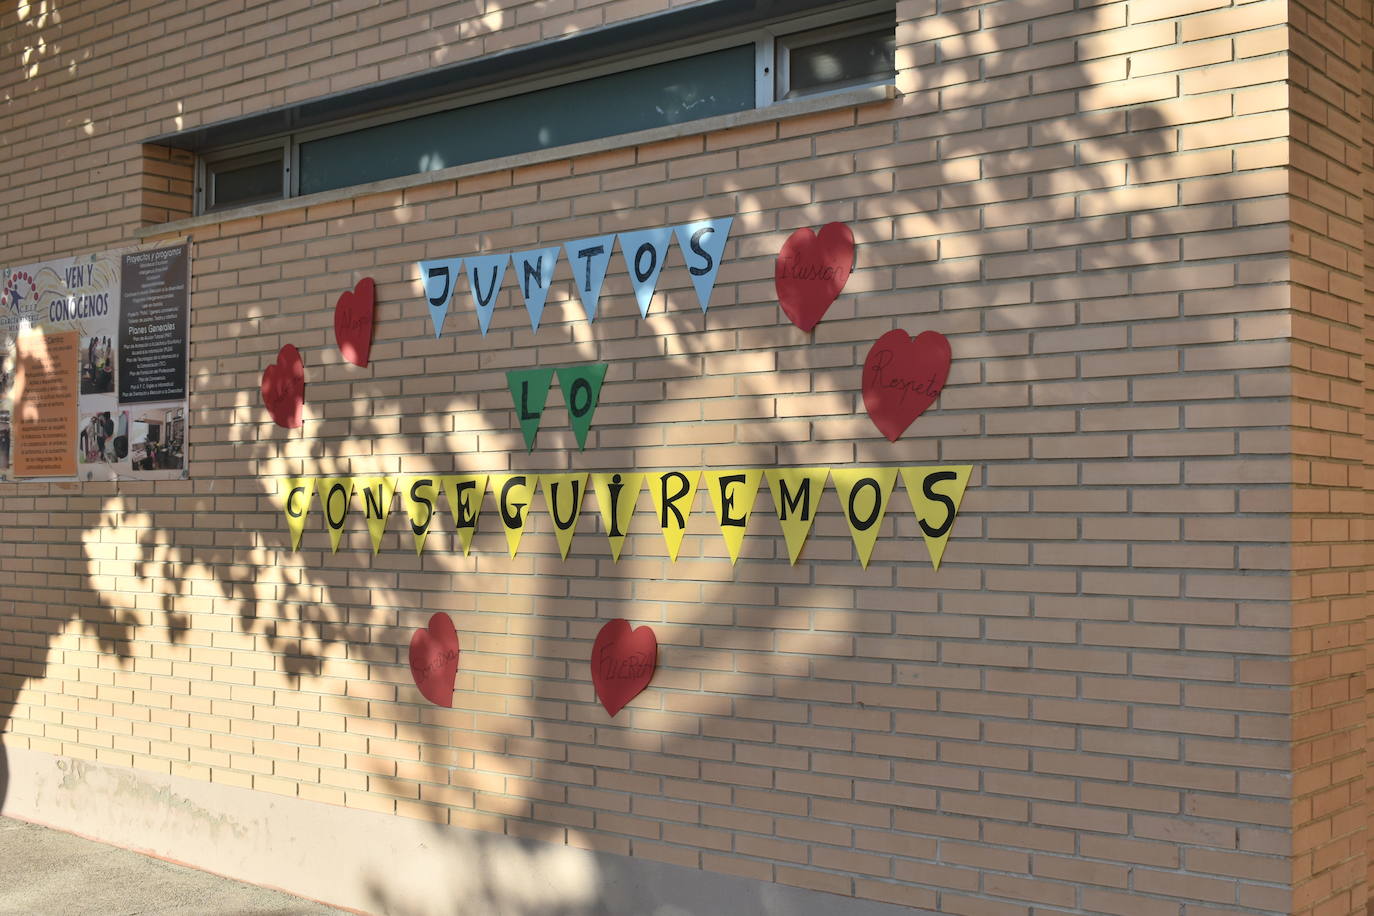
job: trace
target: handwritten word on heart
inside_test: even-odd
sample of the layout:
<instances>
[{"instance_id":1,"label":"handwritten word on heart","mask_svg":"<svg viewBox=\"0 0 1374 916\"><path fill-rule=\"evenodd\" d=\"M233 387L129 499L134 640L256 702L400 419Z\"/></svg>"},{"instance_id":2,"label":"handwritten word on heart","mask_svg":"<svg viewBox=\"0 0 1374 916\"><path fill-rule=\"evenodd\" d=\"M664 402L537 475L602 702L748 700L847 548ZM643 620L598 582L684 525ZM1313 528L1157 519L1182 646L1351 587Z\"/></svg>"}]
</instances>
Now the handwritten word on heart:
<instances>
[{"instance_id":1,"label":"handwritten word on heart","mask_svg":"<svg viewBox=\"0 0 1374 916\"><path fill-rule=\"evenodd\" d=\"M362 278L352 291L346 291L340 297L335 307L334 326L336 343L345 359L357 366L364 367L368 365L374 325L375 299L375 284L373 278Z\"/></svg>"},{"instance_id":2,"label":"handwritten word on heart","mask_svg":"<svg viewBox=\"0 0 1374 916\"><path fill-rule=\"evenodd\" d=\"M648 686L656 667L657 640L649 626L634 628L624 619L618 618L605 623L592 645L591 674L596 695L610 716L614 716L636 696Z\"/></svg>"},{"instance_id":3,"label":"handwritten word on heart","mask_svg":"<svg viewBox=\"0 0 1374 916\"><path fill-rule=\"evenodd\" d=\"M865 406L874 424L891 441L896 441L917 417L935 401L945 384L951 363L951 348L946 336L934 331L925 331L913 338L900 328L882 335L872 346L864 363L862 389Z\"/></svg>"},{"instance_id":4,"label":"handwritten word on heart","mask_svg":"<svg viewBox=\"0 0 1374 916\"><path fill-rule=\"evenodd\" d=\"M855 246L851 230L843 223L834 222L824 226L818 236L808 228L800 228L788 238L778 257L775 268L775 286L780 306L794 324L804 331L811 332L845 286L854 266Z\"/></svg>"},{"instance_id":5,"label":"handwritten word on heart","mask_svg":"<svg viewBox=\"0 0 1374 916\"><path fill-rule=\"evenodd\" d=\"M263 401L275 423L285 428L299 428L303 422L304 386L304 367L298 350L292 344L286 344L280 349L276 362L266 367L262 376L260 388Z\"/></svg>"},{"instance_id":6,"label":"handwritten word on heart","mask_svg":"<svg viewBox=\"0 0 1374 916\"><path fill-rule=\"evenodd\" d=\"M453 706L453 693L460 653L458 637L454 625L448 615L441 612L431 616L427 629L416 630L411 639L409 649L409 664L413 678L422 695L436 705L447 707Z\"/></svg>"}]
</instances>

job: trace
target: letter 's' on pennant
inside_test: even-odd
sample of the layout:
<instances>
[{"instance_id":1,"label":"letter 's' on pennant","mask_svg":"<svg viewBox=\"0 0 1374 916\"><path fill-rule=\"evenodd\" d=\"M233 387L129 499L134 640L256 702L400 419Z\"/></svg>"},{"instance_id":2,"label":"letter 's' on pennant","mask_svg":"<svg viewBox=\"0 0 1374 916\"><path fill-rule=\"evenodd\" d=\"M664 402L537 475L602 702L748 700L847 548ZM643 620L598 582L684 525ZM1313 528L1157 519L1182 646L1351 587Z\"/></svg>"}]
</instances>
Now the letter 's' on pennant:
<instances>
[{"instance_id":1,"label":"letter 's' on pennant","mask_svg":"<svg viewBox=\"0 0 1374 916\"><path fill-rule=\"evenodd\" d=\"M958 511L962 501L972 469L971 465L956 466L906 467L901 469L902 479L931 558L934 569L938 570Z\"/></svg>"},{"instance_id":2,"label":"letter 's' on pennant","mask_svg":"<svg viewBox=\"0 0 1374 916\"><path fill-rule=\"evenodd\" d=\"M624 472L592 473L592 482L596 494L604 529L609 540L613 561L617 563L633 517L644 477L642 473Z\"/></svg>"},{"instance_id":3,"label":"letter 's' on pennant","mask_svg":"<svg viewBox=\"0 0 1374 916\"><path fill-rule=\"evenodd\" d=\"M575 531L586 486L587 473L545 474L539 477L544 493L545 502L553 522L554 531L562 558L566 559Z\"/></svg>"},{"instance_id":4,"label":"letter 's' on pennant","mask_svg":"<svg viewBox=\"0 0 1374 916\"><path fill-rule=\"evenodd\" d=\"M516 284L522 294L530 319L532 331L537 331L540 323L559 254L557 246L544 249L513 253L512 257L516 278Z\"/></svg>"},{"instance_id":5,"label":"letter 's' on pennant","mask_svg":"<svg viewBox=\"0 0 1374 916\"><path fill-rule=\"evenodd\" d=\"M840 498L842 511L850 529L858 555L864 568L868 565L898 472L896 468L831 469L831 475Z\"/></svg>"},{"instance_id":6,"label":"letter 's' on pennant","mask_svg":"<svg viewBox=\"0 0 1374 916\"><path fill-rule=\"evenodd\" d=\"M725 540L732 565L737 562L745 535L749 516L752 510L763 473L761 469L706 471L706 485L710 495L722 536Z\"/></svg>"},{"instance_id":7,"label":"letter 's' on pennant","mask_svg":"<svg viewBox=\"0 0 1374 916\"><path fill-rule=\"evenodd\" d=\"M346 522L347 515L351 507L351 500L353 492L353 478L324 478L321 482L321 501L331 545L331 552L336 554Z\"/></svg>"},{"instance_id":8,"label":"letter 's' on pennant","mask_svg":"<svg viewBox=\"0 0 1374 916\"><path fill-rule=\"evenodd\" d=\"M673 230L668 227L619 233L620 250L635 294L641 317L647 317L655 290L673 235Z\"/></svg>"},{"instance_id":9,"label":"letter 's' on pennant","mask_svg":"<svg viewBox=\"0 0 1374 916\"><path fill-rule=\"evenodd\" d=\"M425 475L405 479L401 484L402 501L405 508L417 555L421 554L428 533L436 513L436 505L438 497L438 477L433 475Z\"/></svg>"},{"instance_id":10,"label":"letter 's' on pennant","mask_svg":"<svg viewBox=\"0 0 1374 916\"><path fill-rule=\"evenodd\" d=\"M480 332L485 336L488 330L500 291L509 255L501 254L469 257L466 261L472 298L478 316Z\"/></svg>"},{"instance_id":11,"label":"letter 's' on pennant","mask_svg":"<svg viewBox=\"0 0 1374 916\"><path fill-rule=\"evenodd\" d=\"M559 384L568 411L570 424L574 432L580 450L584 449L587 435L598 403L603 382L608 368L607 364L591 364L557 369Z\"/></svg>"},{"instance_id":12,"label":"letter 's' on pennant","mask_svg":"<svg viewBox=\"0 0 1374 916\"><path fill-rule=\"evenodd\" d=\"M615 235L601 236L566 242L564 248L572 268L574 284L589 321L595 321L601 290L610 260L615 240Z\"/></svg>"},{"instance_id":13,"label":"letter 's' on pennant","mask_svg":"<svg viewBox=\"0 0 1374 916\"><path fill-rule=\"evenodd\" d=\"M818 505L830 468L785 468L769 469L767 474L774 505L787 545L790 563L794 565L809 535L818 511Z\"/></svg>"},{"instance_id":14,"label":"letter 's' on pennant","mask_svg":"<svg viewBox=\"0 0 1374 916\"><path fill-rule=\"evenodd\" d=\"M532 450L553 378L553 369L513 370L506 373L509 387L513 400L515 412L528 451Z\"/></svg>"},{"instance_id":15,"label":"letter 's' on pennant","mask_svg":"<svg viewBox=\"0 0 1374 916\"><path fill-rule=\"evenodd\" d=\"M444 476L442 483L465 556L469 555L487 484L487 475L482 474Z\"/></svg>"},{"instance_id":16,"label":"letter 's' on pennant","mask_svg":"<svg viewBox=\"0 0 1374 916\"><path fill-rule=\"evenodd\" d=\"M687 520L690 515L701 470L676 470L646 475L658 520L671 560L676 561L687 526Z\"/></svg>"},{"instance_id":17,"label":"letter 's' on pennant","mask_svg":"<svg viewBox=\"0 0 1374 916\"><path fill-rule=\"evenodd\" d=\"M683 253L703 314L707 311L733 218L724 217L716 219L704 220L675 227L676 236Z\"/></svg>"},{"instance_id":18,"label":"letter 's' on pennant","mask_svg":"<svg viewBox=\"0 0 1374 916\"><path fill-rule=\"evenodd\" d=\"M492 475L490 479L492 489L497 501L498 513L506 535L510 557L514 558L530 514L529 507L538 479L538 475L518 474Z\"/></svg>"},{"instance_id":19,"label":"letter 's' on pennant","mask_svg":"<svg viewBox=\"0 0 1374 916\"><path fill-rule=\"evenodd\" d=\"M293 551L298 550L316 481L315 478L284 478L279 491L286 517Z\"/></svg>"},{"instance_id":20,"label":"letter 's' on pennant","mask_svg":"<svg viewBox=\"0 0 1374 916\"><path fill-rule=\"evenodd\" d=\"M462 258L453 258L422 261L417 263L424 290L435 338L439 337L461 274Z\"/></svg>"},{"instance_id":21,"label":"letter 's' on pennant","mask_svg":"<svg viewBox=\"0 0 1374 916\"><path fill-rule=\"evenodd\" d=\"M395 479L387 477L353 477L354 487L362 496L366 520L374 553L379 552L396 486Z\"/></svg>"}]
</instances>

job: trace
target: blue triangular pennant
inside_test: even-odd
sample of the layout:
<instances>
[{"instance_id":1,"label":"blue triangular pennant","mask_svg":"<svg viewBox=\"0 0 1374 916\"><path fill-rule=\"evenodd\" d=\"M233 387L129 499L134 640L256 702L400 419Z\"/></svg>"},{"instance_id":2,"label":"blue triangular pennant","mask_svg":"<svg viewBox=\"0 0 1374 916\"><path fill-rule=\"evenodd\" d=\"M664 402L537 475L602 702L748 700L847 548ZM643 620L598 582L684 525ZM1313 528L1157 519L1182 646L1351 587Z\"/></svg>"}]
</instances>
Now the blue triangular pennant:
<instances>
[{"instance_id":1,"label":"blue triangular pennant","mask_svg":"<svg viewBox=\"0 0 1374 916\"><path fill-rule=\"evenodd\" d=\"M509 259L509 254L470 257L466 260L472 297L478 316L480 330L483 335L487 333L502 284L505 269Z\"/></svg>"},{"instance_id":2,"label":"blue triangular pennant","mask_svg":"<svg viewBox=\"0 0 1374 916\"><path fill-rule=\"evenodd\" d=\"M559 252L557 247L513 253L512 257L516 276L515 281L522 294L530 318L532 331L538 330Z\"/></svg>"},{"instance_id":3,"label":"blue triangular pennant","mask_svg":"<svg viewBox=\"0 0 1374 916\"><path fill-rule=\"evenodd\" d=\"M436 339L440 337L461 270L462 258L453 258L423 261L417 262L424 288L432 325Z\"/></svg>"},{"instance_id":4,"label":"blue triangular pennant","mask_svg":"<svg viewBox=\"0 0 1374 916\"><path fill-rule=\"evenodd\" d=\"M619 233L620 248L642 317L646 318L672 237L673 231L670 227L628 232Z\"/></svg>"},{"instance_id":5,"label":"blue triangular pennant","mask_svg":"<svg viewBox=\"0 0 1374 916\"><path fill-rule=\"evenodd\" d=\"M716 219L699 221L675 227L678 242L683 252L702 312L707 310L733 217L724 217Z\"/></svg>"},{"instance_id":6,"label":"blue triangular pennant","mask_svg":"<svg viewBox=\"0 0 1374 916\"><path fill-rule=\"evenodd\" d=\"M573 271L574 284L589 320L595 320L602 286L614 245L615 235L607 235L566 242L564 246Z\"/></svg>"}]
</instances>

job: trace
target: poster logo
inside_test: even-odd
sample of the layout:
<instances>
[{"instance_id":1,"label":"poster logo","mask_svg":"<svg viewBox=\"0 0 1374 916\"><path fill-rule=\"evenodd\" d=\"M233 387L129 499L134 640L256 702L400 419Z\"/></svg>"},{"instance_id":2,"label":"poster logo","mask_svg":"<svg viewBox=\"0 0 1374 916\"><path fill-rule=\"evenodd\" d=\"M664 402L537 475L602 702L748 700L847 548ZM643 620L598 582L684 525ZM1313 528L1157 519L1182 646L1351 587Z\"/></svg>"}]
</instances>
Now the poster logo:
<instances>
[{"instance_id":1,"label":"poster logo","mask_svg":"<svg viewBox=\"0 0 1374 916\"><path fill-rule=\"evenodd\" d=\"M30 274L21 270L15 270L8 273L3 292L0 296L0 325L11 327L23 322L36 323L39 318L39 307L36 282Z\"/></svg>"}]
</instances>

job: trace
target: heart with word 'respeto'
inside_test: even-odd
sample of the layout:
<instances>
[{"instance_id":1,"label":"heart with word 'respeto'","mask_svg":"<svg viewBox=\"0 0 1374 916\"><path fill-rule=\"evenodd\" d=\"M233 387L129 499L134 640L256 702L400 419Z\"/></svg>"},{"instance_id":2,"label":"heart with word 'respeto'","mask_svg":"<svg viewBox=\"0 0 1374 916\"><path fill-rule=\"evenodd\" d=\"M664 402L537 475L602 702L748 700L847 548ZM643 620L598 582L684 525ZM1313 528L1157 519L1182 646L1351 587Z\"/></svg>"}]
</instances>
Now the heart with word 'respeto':
<instances>
[{"instance_id":1,"label":"heart with word 'respeto'","mask_svg":"<svg viewBox=\"0 0 1374 916\"><path fill-rule=\"evenodd\" d=\"M862 390L865 406L874 424L885 437L895 442L918 416L936 400L945 384L951 363L951 350L948 338L936 331L925 331L913 338L902 329L894 329L881 336L870 349L863 368Z\"/></svg>"},{"instance_id":2,"label":"heart with word 'respeto'","mask_svg":"<svg viewBox=\"0 0 1374 916\"><path fill-rule=\"evenodd\" d=\"M593 643L591 662L591 674L596 695L610 716L614 716L636 696L648 686L656 667L657 642L654 632L647 626L632 628L628 621L618 618L605 623Z\"/></svg>"}]
</instances>

